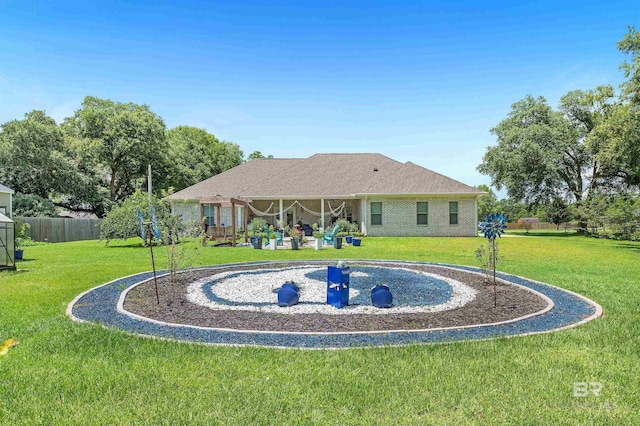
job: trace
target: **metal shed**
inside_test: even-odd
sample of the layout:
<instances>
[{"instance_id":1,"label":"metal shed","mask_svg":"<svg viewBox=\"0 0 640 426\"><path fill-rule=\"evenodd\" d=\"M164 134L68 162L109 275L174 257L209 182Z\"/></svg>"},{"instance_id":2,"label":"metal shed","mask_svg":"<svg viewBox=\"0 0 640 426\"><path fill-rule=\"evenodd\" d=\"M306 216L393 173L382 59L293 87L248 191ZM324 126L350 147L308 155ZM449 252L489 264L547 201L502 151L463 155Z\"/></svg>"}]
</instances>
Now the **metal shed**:
<instances>
[{"instance_id":1,"label":"metal shed","mask_svg":"<svg viewBox=\"0 0 640 426\"><path fill-rule=\"evenodd\" d=\"M14 221L0 212L0 270L16 270L15 261L15 230Z\"/></svg>"}]
</instances>

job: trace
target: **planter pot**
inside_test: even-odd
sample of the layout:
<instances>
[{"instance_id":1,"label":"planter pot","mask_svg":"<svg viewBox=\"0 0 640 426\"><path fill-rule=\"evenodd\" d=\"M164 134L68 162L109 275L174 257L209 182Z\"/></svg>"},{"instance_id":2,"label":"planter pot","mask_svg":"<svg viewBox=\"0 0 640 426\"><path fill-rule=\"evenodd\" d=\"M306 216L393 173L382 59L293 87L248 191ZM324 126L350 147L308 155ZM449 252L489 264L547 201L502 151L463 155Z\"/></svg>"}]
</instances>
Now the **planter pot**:
<instances>
[{"instance_id":1,"label":"planter pot","mask_svg":"<svg viewBox=\"0 0 640 426\"><path fill-rule=\"evenodd\" d=\"M269 244L268 246L270 250L276 250L276 238L273 238L269 240Z\"/></svg>"},{"instance_id":2,"label":"planter pot","mask_svg":"<svg viewBox=\"0 0 640 426\"><path fill-rule=\"evenodd\" d=\"M378 308L391 308L393 305L393 298L388 286L384 285L378 285L371 289L371 299L372 305Z\"/></svg>"},{"instance_id":3,"label":"planter pot","mask_svg":"<svg viewBox=\"0 0 640 426\"><path fill-rule=\"evenodd\" d=\"M359 238L352 238L352 245L355 246L361 246L361 239Z\"/></svg>"},{"instance_id":4,"label":"planter pot","mask_svg":"<svg viewBox=\"0 0 640 426\"><path fill-rule=\"evenodd\" d=\"M348 244L352 244L352 241L353 237L349 235L347 236L345 236L346 243Z\"/></svg>"},{"instance_id":5,"label":"planter pot","mask_svg":"<svg viewBox=\"0 0 640 426\"><path fill-rule=\"evenodd\" d=\"M343 248L342 247L342 237L335 237L334 240L334 248L339 249Z\"/></svg>"},{"instance_id":6,"label":"planter pot","mask_svg":"<svg viewBox=\"0 0 640 426\"><path fill-rule=\"evenodd\" d=\"M22 260L23 258L23 254L24 250L20 249L16 249L15 251L14 249L14 256L15 260Z\"/></svg>"},{"instance_id":7,"label":"planter pot","mask_svg":"<svg viewBox=\"0 0 640 426\"><path fill-rule=\"evenodd\" d=\"M252 241L254 249L262 249L262 237L252 237Z\"/></svg>"},{"instance_id":8,"label":"planter pot","mask_svg":"<svg viewBox=\"0 0 640 426\"><path fill-rule=\"evenodd\" d=\"M323 243L322 238L319 238L315 240L315 246L314 246L316 250L321 250L323 246Z\"/></svg>"},{"instance_id":9,"label":"planter pot","mask_svg":"<svg viewBox=\"0 0 640 426\"><path fill-rule=\"evenodd\" d=\"M298 250L299 248L299 240L296 238L291 238L291 242L292 250Z\"/></svg>"},{"instance_id":10,"label":"planter pot","mask_svg":"<svg viewBox=\"0 0 640 426\"><path fill-rule=\"evenodd\" d=\"M287 281L278 291L278 306L283 307L289 307L294 305L299 302L300 292L298 287L293 283Z\"/></svg>"}]
</instances>

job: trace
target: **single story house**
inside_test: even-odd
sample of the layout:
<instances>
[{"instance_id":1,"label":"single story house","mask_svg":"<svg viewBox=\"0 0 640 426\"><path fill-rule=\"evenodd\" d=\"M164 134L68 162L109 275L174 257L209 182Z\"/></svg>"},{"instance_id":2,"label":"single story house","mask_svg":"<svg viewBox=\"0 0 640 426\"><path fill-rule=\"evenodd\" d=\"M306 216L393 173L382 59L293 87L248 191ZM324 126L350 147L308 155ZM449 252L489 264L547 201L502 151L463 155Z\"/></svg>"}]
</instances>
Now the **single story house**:
<instances>
[{"instance_id":1,"label":"single story house","mask_svg":"<svg viewBox=\"0 0 640 426\"><path fill-rule=\"evenodd\" d=\"M275 226L279 220L289 224L301 222L327 228L338 219L342 218L358 224L360 230L370 236L477 236L477 200L484 192L410 162L402 163L380 154L372 153L354 154L317 154L307 158L274 158L254 159L168 196L174 213L181 215L184 221L192 220L205 222L205 226L229 226L231 222L231 203L221 203L221 199L239 198L250 202L248 208L235 206L236 210L234 219L238 227L253 217L260 216Z\"/></svg>"},{"instance_id":2,"label":"single story house","mask_svg":"<svg viewBox=\"0 0 640 426\"><path fill-rule=\"evenodd\" d=\"M4 214L10 218L12 218L12 197L15 192L11 189L1 184L0 185L0 213Z\"/></svg>"}]
</instances>

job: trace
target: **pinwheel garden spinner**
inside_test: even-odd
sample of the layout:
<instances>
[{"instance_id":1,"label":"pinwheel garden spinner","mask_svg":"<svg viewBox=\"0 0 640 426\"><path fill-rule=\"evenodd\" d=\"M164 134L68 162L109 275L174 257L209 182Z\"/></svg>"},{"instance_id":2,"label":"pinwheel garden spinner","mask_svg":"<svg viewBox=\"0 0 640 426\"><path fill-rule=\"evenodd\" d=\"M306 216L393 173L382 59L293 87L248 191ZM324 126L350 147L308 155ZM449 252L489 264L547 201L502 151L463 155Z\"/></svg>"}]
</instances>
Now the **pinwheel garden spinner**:
<instances>
[{"instance_id":1,"label":"pinwheel garden spinner","mask_svg":"<svg viewBox=\"0 0 640 426\"><path fill-rule=\"evenodd\" d=\"M494 303L494 308L497 304L496 289L496 268L497 254L496 237L501 237L501 236L506 228L506 220L503 215L497 213L493 213L484 217L482 221L479 224L479 229L488 240L489 246L489 263L493 271Z\"/></svg>"}]
</instances>

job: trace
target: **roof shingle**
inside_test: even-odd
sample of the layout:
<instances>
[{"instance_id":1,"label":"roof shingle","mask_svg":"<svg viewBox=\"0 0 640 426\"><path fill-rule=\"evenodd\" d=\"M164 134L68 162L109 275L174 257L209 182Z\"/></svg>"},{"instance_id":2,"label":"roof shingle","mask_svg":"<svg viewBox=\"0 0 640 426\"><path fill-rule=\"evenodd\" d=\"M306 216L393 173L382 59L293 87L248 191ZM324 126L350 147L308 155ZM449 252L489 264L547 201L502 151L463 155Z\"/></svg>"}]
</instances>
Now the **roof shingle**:
<instances>
[{"instance_id":1,"label":"roof shingle","mask_svg":"<svg viewBox=\"0 0 640 426\"><path fill-rule=\"evenodd\" d=\"M170 199L200 199L218 195L226 197L240 196L249 199L268 198L277 199L349 197L368 194L387 195L415 195L458 194L481 195L482 191L410 162L402 163L380 154L372 153L359 154L316 154L306 159L255 159L224 172L170 195Z\"/></svg>"}]
</instances>

